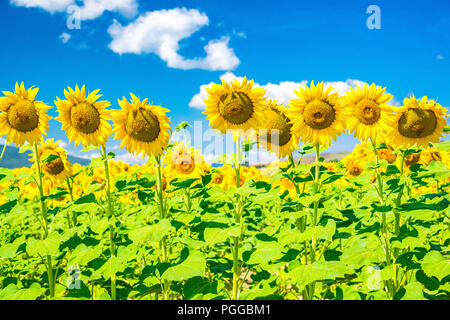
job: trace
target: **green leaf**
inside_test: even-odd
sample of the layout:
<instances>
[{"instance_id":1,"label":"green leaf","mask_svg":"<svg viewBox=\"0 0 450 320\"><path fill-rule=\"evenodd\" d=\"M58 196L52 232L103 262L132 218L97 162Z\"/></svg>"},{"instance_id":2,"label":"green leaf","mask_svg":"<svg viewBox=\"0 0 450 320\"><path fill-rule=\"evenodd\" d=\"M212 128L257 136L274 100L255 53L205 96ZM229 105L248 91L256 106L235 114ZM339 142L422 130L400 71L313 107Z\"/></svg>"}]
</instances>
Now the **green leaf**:
<instances>
[{"instance_id":1,"label":"green leaf","mask_svg":"<svg viewBox=\"0 0 450 320\"><path fill-rule=\"evenodd\" d=\"M228 228L224 229L220 228L206 228L204 231L204 238L207 245L213 245L217 243L226 242L228 238L230 235L229 230Z\"/></svg>"},{"instance_id":2,"label":"green leaf","mask_svg":"<svg viewBox=\"0 0 450 320\"><path fill-rule=\"evenodd\" d=\"M308 265L300 265L296 267L291 271L289 271L289 275L294 279L299 286L303 287L310 283L320 280L334 279L339 277L343 277L346 273L352 273L344 263L336 261L317 261L313 263Z\"/></svg>"},{"instance_id":3,"label":"green leaf","mask_svg":"<svg viewBox=\"0 0 450 320\"><path fill-rule=\"evenodd\" d=\"M161 240L167 234L175 229L171 225L168 219L165 219L153 225L147 226L130 231L128 235L130 239L134 242L157 242Z\"/></svg>"},{"instance_id":4,"label":"green leaf","mask_svg":"<svg viewBox=\"0 0 450 320\"><path fill-rule=\"evenodd\" d=\"M48 163L60 158L60 156L58 155L52 154L48 156L42 160L42 162L43 164Z\"/></svg>"},{"instance_id":5,"label":"green leaf","mask_svg":"<svg viewBox=\"0 0 450 320\"><path fill-rule=\"evenodd\" d=\"M92 193L89 194L78 199L73 203L77 205L79 204L96 203L97 203L97 201L95 195Z\"/></svg>"},{"instance_id":6,"label":"green leaf","mask_svg":"<svg viewBox=\"0 0 450 320\"><path fill-rule=\"evenodd\" d=\"M252 253L248 262L250 264L266 264L274 261L281 257L283 248L281 245L276 242L260 242L255 248L256 250Z\"/></svg>"},{"instance_id":7,"label":"green leaf","mask_svg":"<svg viewBox=\"0 0 450 320\"><path fill-rule=\"evenodd\" d=\"M84 244L82 243L69 255L68 260L68 265L86 265L91 261L99 257L102 253L101 247L100 246L92 247L88 247Z\"/></svg>"},{"instance_id":8,"label":"green leaf","mask_svg":"<svg viewBox=\"0 0 450 320\"><path fill-rule=\"evenodd\" d=\"M427 276L431 277L433 276L437 278L441 281L446 276L450 275L450 259L446 259L440 252L434 250L427 253L423 259L421 265L423 270Z\"/></svg>"},{"instance_id":9,"label":"green leaf","mask_svg":"<svg viewBox=\"0 0 450 320\"><path fill-rule=\"evenodd\" d=\"M204 277L206 266L206 261L201 252L197 251L190 251L184 248L184 250L189 252L189 256L185 260L179 264L171 266L162 274L162 278L166 280L173 281L181 281L198 276Z\"/></svg>"},{"instance_id":10,"label":"green leaf","mask_svg":"<svg viewBox=\"0 0 450 320\"><path fill-rule=\"evenodd\" d=\"M9 258L13 258L16 254L17 250L20 245L20 243L14 244L16 243L12 243L10 244L6 244L0 247L0 257L8 259Z\"/></svg>"},{"instance_id":11,"label":"green leaf","mask_svg":"<svg viewBox=\"0 0 450 320\"><path fill-rule=\"evenodd\" d=\"M58 254L59 252L60 239L48 238L44 240L40 240L32 239L27 243L26 250L28 254L32 256L36 255L40 255L43 257L48 255L53 256Z\"/></svg>"},{"instance_id":12,"label":"green leaf","mask_svg":"<svg viewBox=\"0 0 450 320\"><path fill-rule=\"evenodd\" d=\"M123 271L125 269L126 265L121 262L116 256L113 256L108 259L108 261L97 271L105 278L103 279L108 280L111 276Z\"/></svg>"},{"instance_id":13,"label":"green leaf","mask_svg":"<svg viewBox=\"0 0 450 320\"><path fill-rule=\"evenodd\" d=\"M405 293L401 299L402 300L425 300L425 298L423 294L423 286L421 283L417 282L410 282L404 288L406 292Z\"/></svg>"}]
</instances>

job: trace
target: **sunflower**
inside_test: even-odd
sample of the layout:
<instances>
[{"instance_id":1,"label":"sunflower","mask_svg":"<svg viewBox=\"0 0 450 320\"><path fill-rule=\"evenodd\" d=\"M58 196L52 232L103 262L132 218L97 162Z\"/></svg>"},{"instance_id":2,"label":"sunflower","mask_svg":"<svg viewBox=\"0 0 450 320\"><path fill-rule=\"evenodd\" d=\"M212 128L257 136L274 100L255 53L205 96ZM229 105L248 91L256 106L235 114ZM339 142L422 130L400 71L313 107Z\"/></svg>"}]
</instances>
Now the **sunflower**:
<instances>
[{"instance_id":1,"label":"sunflower","mask_svg":"<svg viewBox=\"0 0 450 320\"><path fill-rule=\"evenodd\" d=\"M356 161L350 161L346 166L347 170L347 174L352 177L356 177L362 174L363 170L363 167L362 167L360 162Z\"/></svg>"},{"instance_id":2,"label":"sunflower","mask_svg":"<svg viewBox=\"0 0 450 320\"><path fill-rule=\"evenodd\" d=\"M294 199L297 193L296 188L293 182L289 179L285 177L283 177L278 180L272 183L271 187L274 188L279 187L280 189L280 195L283 195L287 190L287 195L290 199Z\"/></svg>"},{"instance_id":3,"label":"sunflower","mask_svg":"<svg viewBox=\"0 0 450 320\"><path fill-rule=\"evenodd\" d=\"M406 156L404 160L406 165L409 166L415 165L416 164L420 162L421 158L421 152L413 152L415 153L410 153Z\"/></svg>"},{"instance_id":4,"label":"sunflower","mask_svg":"<svg viewBox=\"0 0 450 320\"><path fill-rule=\"evenodd\" d=\"M387 148L383 148L378 150L378 156L380 160L385 160L390 164L394 163L396 160L397 156L398 155L393 152L394 150L391 146L387 146Z\"/></svg>"},{"instance_id":5,"label":"sunflower","mask_svg":"<svg viewBox=\"0 0 450 320\"><path fill-rule=\"evenodd\" d=\"M394 115L391 107L385 104L392 99L392 95L385 93L386 88L376 87L373 82L370 87L366 84L361 88L357 85L356 90L350 87L350 92L346 92L346 96L342 100L345 108L346 116L346 125L350 133L354 133L354 136L363 141L370 139L374 142L384 138L386 132L390 130L392 126Z\"/></svg>"},{"instance_id":6,"label":"sunflower","mask_svg":"<svg viewBox=\"0 0 450 320\"><path fill-rule=\"evenodd\" d=\"M168 144L171 132L170 125L170 121L166 114L169 110L157 105L149 104L147 97L142 101L130 92L132 100L129 102L124 96L122 101L118 100L119 105L122 109L113 111L112 113L115 120L115 127L113 131L117 140L122 140L120 147L125 147L130 153L135 154L142 153L142 157L153 155L157 156L161 154Z\"/></svg>"},{"instance_id":7,"label":"sunflower","mask_svg":"<svg viewBox=\"0 0 450 320\"><path fill-rule=\"evenodd\" d=\"M44 162L42 166L44 174L49 177L52 182L59 184L65 180L68 177L72 176L73 169L72 168L72 164L68 161L66 151L62 148L59 147L59 141L54 142L54 139L49 139L44 142L42 140L38 150L39 158ZM33 155L30 161L35 162ZM34 162L33 167L37 164ZM50 161L46 161L47 158Z\"/></svg>"},{"instance_id":8,"label":"sunflower","mask_svg":"<svg viewBox=\"0 0 450 320\"><path fill-rule=\"evenodd\" d=\"M269 151L271 151L277 154L278 158L281 158L290 155L294 150L298 148L297 142L298 138L292 131L292 125L285 114L285 108L274 100L267 100L267 108L264 112L264 116L262 122L258 135L258 142Z\"/></svg>"},{"instance_id":9,"label":"sunflower","mask_svg":"<svg viewBox=\"0 0 450 320\"><path fill-rule=\"evenodd\" d=\"M442 150L438 150L438 149L434 147L430 147L422 150L421 155L420 163L425 165L429 165L431 161L439 161L443 162L447 166L450 161L450 153L446 151Z\"/></svg>"},{"instance_id":10,"label":"sunflower","mask_svg":"<svg viewBox=\"0 0 450 320\"><path fill-rule=\"evenodd\" d=\"M6 144L13 143L20 147L27 142L30 144L38 143L41 138L49 129L48 123L51 118L46 111L51 108L44 103L35 99L39 89L32 87L26 90L23 81L19 86L16 82L15 89L15 93L3 91L4 97L0 97L0 136L7 135Z\"/></svg>"},{"instance_id":11,"label":"sunflower","mask_svg":"<svg viewBox=\"0 0 450 320\"><path fill-rule=\"evenodd\" d=\"M64 88L64 93L66 100L62 100L57 97L55 103L58 109L59 115L56 119L62 123L62 129L66 131L70 144L73 140L77 147L80 142L84 146L92 145L96 146L105 144L111 134L112 129L108 120L113 120L106 108L110 106L110 102L106 101L96 101L103 95L98 95L99 89L93 91L86 97L85 85L80 90L77 84L74 90L68 86L68 91Z\"/></svg>"},{"instance_id":12,"label":"sunflower","mask_svg":"<svg viewBox=\"0 0 450 320\"><path fill-rule=\"evenodd\" d=\"M264 101L265 90L261 88L253 88L254 80L248 82L245 76L241 84L236 78L229 84L222 79L222 85L214 84L209 88L206 89L209 98L204 101L206 105L206 109L203 113L207 115L210 126L214 129L219 130L223 135L228 130L232 130L233 135L236 136L240 134L239 130L246 131L252 129L257 129L265 106Z\"/></svg>"},{"instance_id":13,"label":"sunflower","mask_svg":"<svg viewBox=\"0 0 450 320\"><path fill-rule=\"evenodd\" d=\"M399 108L395 116L393 125L388 134L388 138L392 144L398 147L409 147L415 145L419 147L427 147L430 142L438 142L443 133L443 129L446 125L446 110L438 103L433 100L430 100L425 96L420 99L416 99L414 95L410 98L404 98L404 106Z\"/></svg>"},{"instance_id":14,"label":"sunflower","mask_svg":"<svg viewBox=\"0 0 450 320\"><path fill-rule=\"evenodd\" d=\"M203 157L200 151L186 145L182 143L177 143L164 157L164 162L166 165L165 170L165 174L170 181L176 178L187 179L191 178L196 179L200 179L208 170L208 166Z\"/></svg>"},{"instance_id":15,"label":"sunflower","mask_svg":"<svg viewBox=\"0 0 450 320\"><path fill-rule=\"evenodd\" d=\"M300 91L293 90L299 99L291 99L289 105L291 108L286 110L285 114L290 119L293 126L291 130L305 142L311 142L315 144L327 145L331 143L331 137L336 141L336 136L340 135L345 129L344 125L345 121L345 114L339 97L337 92L331 93L333 89L331 86L324 90L322 82L315 86L312 80L310 89L306 84L304 88L300 87Z\"/></svg>"}]
</instances>

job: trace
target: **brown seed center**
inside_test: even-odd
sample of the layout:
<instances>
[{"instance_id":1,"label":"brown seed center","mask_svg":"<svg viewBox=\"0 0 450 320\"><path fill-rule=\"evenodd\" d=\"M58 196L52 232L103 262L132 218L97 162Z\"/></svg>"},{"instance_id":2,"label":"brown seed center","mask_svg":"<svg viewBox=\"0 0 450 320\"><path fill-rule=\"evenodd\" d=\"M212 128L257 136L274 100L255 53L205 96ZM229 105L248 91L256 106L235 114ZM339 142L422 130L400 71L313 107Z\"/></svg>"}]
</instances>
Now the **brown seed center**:
<instances>
[{"instance_id":1,"label":"brown seed center","mask_svg":"<svg viewBox=\"0 0 450 320\"><path fill-rule=\"evenodd\" d=\"M335 119L335 111L333 107L325 101L317 100L313 100L306 105L304 111L304 120L307 125L314 129L320 130L321 129L325 129L331 126Z\"/></svg>"},{"instance_id":2,"label":"brown seed center","mask_svg":"<svg viewBox=\"0 0 450 320\"><path fill-rule=\"evenodd\" d=\"M218 106L218 110L222 117L227 121L233 124L242 124L248 121L252 117L254 110L253 105L251 100L245 93L239 92L233 92L222 95L219 102Z\"/></svg>"},{"instance_id":3,"label":"brown seed center","mask_svg":"<svg viewBox=\"0 0 450 320\"><path fill-rule=\"evenodd\" d=\"M87 134L94 133L99 128L100 122L100 116L98 111L92 104L85 102L81 102L76 105L72 107L70 112L71 118L71 122L74 128L78 131L82 133Z\"/></svg>"},{"instance_id":4,"label":"brown seed center","mask_svg":"<svg viewBox=\"0 0 450 320\"><path fill-rule=\"evenodd\" d=\"M419 108L413 108L407 110L400 118L398 125L398 129L401 135L408 138L423 138L428 136L433 133L437 126L437 119L435 113L431 110L426 110Z\"/></svg>"},{"instance_id":5,"label":"brown seed center","mask_svg":"<svg viewBox=\"0 0 450 320\"><path fill-rule=\"evenodd\" d=\"M55 176L59 174L64 171L64 165L60 157L49 162L45 163L43 167L45 172L48 174ZM55 153L54 155L59 156L59 155Z\"/></svg>"},{"instance_id":6,"label":"brown seed center","mask_svg":"<svg viewBox=\"0 0 450 320\"><path fill-rule=\"evenodd\" d=\"M8 121L11 127L21 132L28 132L33 130L37 128L39 123L39 119L38 114L36 108L32 102L28 100L22 99L15 104L9 107L7 113Z\"/></svg>"},{"instance_id":7,"label":"brown seed center","mask_svg":"<svg viewBox=\"0 0 450 320\"><path fill-rule=\"evenodd\" d=\"M130 111L127 116L126 125L126 130L129 135L135 139L139 141L148 143L153 141L158 138L160 131L160 124L157 117L148 109L142 108Z\"/></svg>"},{"instance_id":8,"label":"brown seed center","mask_svg":"<svg viewBox=\"0 0 450 320\"><path fill-rule=\"evenodd\" d=\"M367 125L371 125L377 123L380 118L381 113L381 109L379 105L375 102L371 100L367 99L361 99L356 105L355 111L355 115L359 121Z\"/></svg>"}]
</instances>

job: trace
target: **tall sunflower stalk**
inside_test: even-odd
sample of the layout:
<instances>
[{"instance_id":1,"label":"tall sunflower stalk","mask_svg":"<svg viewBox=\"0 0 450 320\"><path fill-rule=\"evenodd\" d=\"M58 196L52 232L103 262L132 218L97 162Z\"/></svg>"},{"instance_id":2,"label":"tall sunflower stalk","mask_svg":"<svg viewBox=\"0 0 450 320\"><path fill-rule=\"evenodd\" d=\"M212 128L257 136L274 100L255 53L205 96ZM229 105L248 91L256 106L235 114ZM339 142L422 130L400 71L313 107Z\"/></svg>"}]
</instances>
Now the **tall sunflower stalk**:
<instances>
[{"instance_id":1,"label":"tall sunflower stalk","mask_svg":"<svg viewBox=\"0 0 450 320\"><path fill-rule=\"evenodd\" d=\"M105 144L102 144L100 151L105 172L106 182L106 188L107 210L107 214L109 223L110 251L110 258L113 259L116 253L115 236L115 225L114 202L112 197L111 188L111 180L109 168L109 156L107 153ZM116 292L116 275L114 271L111 275L111 299L115 301L117 297Z\"/></svg>"},{"instance_id":2,"label":"tall sunflower stalk","mask_svg":"<svg viewBox=\"0 0 450 320\"><path fill-rule=\"evenodd\" d=\"M41 160L40 158L38 144L36 141L33 146L33 150L36 167L36 174L37 178L36 180L39 192L41 214L43 223L44 233L44 239L48 238L50 231L48 225L47 208L44 195L43 188L43 176ZM55 284L56 280L53 271L52 258L49 254L44 261L45 266L47 271L49 285L50 295L53 298L55 294Z\"/></svg>"},{"instance_id":3,"label":"tall sunflower stalk","mask_svg":"<svg viewBox=\"0 0 450 320\"><path fill-rule=\"evenodd\" d=\"M166 207L165 203L163 185L163 171L161 157L159 154L158 156L154 156L154 160L156 168L156 197L158 206L159 216L160 221L167 217ZM164 235L160 241L160 247L162 251L162 255L161 262L165 263L169 261L168 251L167 244L167 237ZM170 300L170 282L167 280L163 280L162 286L163 298L165 300Z\"/></svg>"},{"instance_id":4,"label":"tall sunflower stalk","mask_svg":"<svg viewBox=\"0 0 450 320\"><path fill-rule=\"evenodd\" d=\"M240 235L232 237L232 245L231 249L233 257L233 269L232 292L232 298L237 301L239 298L241 283L240 279L241 273L241 262L239 258L240 241L242 236L243 228L243 224L241 219L243 211L243 207L241 195L237 192L240 187L242 152L241 137L237 137L236 146L236 152L234 156L234 166L236 178L236 194L234 206L234 219L236 224L240 226Z\"/></svg>"}]
</instances>

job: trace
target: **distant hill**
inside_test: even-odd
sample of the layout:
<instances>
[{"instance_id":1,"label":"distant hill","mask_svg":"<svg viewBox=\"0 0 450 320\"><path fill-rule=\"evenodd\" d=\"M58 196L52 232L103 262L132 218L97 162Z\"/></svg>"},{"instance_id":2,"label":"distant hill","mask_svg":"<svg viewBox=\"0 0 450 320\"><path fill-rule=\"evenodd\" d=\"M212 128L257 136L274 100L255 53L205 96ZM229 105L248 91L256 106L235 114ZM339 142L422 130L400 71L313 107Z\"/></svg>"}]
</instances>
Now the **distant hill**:
<instances>
[{"instance_id":1,"label":"distant hill","mask_svg":"<svg viewBox=\"0 0 450 320\"><path fill-rule=\"evenodd\" d=\"M30 153L19 153L19 149L17 147L7 146L3 158L0 162L0 167L3 168L9 168L9 169L25 167L30 167L32 163L29 161L30 157ZM68 160L72 163L77 163L81 165L88 165L90 162L90 160L76 157L69 155ZM3 149L4 145L0 145L0 154Z\"/></svg>"}]
</instances>

